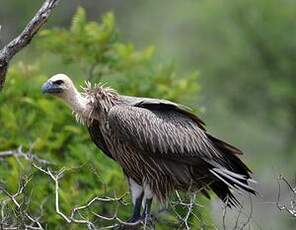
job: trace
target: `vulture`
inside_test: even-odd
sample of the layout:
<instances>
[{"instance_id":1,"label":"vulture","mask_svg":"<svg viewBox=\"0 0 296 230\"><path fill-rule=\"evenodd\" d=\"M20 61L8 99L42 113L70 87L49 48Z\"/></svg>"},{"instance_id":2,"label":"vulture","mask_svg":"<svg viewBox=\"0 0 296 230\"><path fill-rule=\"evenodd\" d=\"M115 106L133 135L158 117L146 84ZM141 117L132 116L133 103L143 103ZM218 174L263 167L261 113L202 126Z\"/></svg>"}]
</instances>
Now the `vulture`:
<instances>
[{"instance_id":1,"label":"vulture","mask_svg":"<svg viewBox=\"0 0 296 230\"><path fill-rule=\"evenodd\" d=\"M128 181L134 207L132 216L128 222L137 222L150 215L152 201L153 197L161 202L165 202L172 191L199 192L209 198L209 192L213 191L219 198L229 206L238 206L239 202L232 193L234 189L256 194L255 190L250 185L251 179L250 175L251 171L239 158L242 153L239 149L209 134L205 129L205 124L185 106L167 100L127 96L121 95L111 88L98 84L93 86L87 81L82 93L76 89L71 79L66 74L56 74L43 84L42 91L62 99L72 110L78 122L86 126L93 142L109 157L116 161L121 167Z\"/></svg>"}]
</instances>

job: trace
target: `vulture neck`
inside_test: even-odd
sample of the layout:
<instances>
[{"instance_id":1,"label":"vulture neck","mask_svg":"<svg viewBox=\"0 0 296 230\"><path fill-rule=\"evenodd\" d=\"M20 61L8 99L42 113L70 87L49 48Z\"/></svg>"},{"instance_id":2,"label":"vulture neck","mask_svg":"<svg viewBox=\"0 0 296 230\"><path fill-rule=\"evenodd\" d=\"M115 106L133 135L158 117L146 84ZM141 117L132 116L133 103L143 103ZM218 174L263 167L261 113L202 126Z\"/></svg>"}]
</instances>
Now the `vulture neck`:
<instances>
[{"instance_id":1,"label":"vulture neck","mask_svg":"<svg viewBox=\"0 0 296 230\"><path fill-rule=\"evenodd\" d=\"M73 111L73 112L77 114L81 114L81 115L85 113L87 109L88 100L84 97L76 90L78 89L74 89L73 93L69 96L68 95L65 99L68 104Z\"/></svg>"},{"instance_id":2,"label":"vulture neck","mask_svg":"<svg viewBox=\"0 0 296 230\"><path fill-rule=\"evenodd\" d=\"M77 121L88 126L92 123L94 119L99 120L103 120L105 117L108 110L112 107L117 104L123 103L122 102L118 94L113 89L106 87L101 86L103 85L96 85L92 88L90 84L88 84L83 93L78 92L75 87L70 94L65 99L68 104L72 109Z\"/></svg>"}]
</instances>

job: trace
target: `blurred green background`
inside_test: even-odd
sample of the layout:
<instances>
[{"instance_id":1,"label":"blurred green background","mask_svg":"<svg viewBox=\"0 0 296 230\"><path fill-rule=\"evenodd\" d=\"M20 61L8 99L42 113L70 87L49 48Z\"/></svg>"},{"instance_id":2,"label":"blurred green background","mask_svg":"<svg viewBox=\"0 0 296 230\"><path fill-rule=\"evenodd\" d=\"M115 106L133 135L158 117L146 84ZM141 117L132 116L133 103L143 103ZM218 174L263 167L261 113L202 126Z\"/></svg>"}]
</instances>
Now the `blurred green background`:
<instances>
[{"instance_id":1,"label":"blurred green background","mask_svg":"<svg viewBox=\"0 0 296 230\"><path fill-rule=\"evenodd\" d=\"M103 81L123 94L164 98L180 102L193 108L206 123L209 131L241 148L245 154L242 159L253 169L260 195L253 199L254 207L251 229L296 229L296 221L276 208L277 188L277 177L281 174L290 179L295 178L296 152L296 41L296 0L190 0L184 1L172 0L126 1L114 0L62 1L51 17L45 29L33 40L32 44L18 55L10 67L6 85L0 95L0 150L14 149L21 145L27 150L31 145L34 153L40 157L55 162L55 168L65 167L69 170L62 181L61 202L66 213L73 207L87 201L94 195L118 195L127 191L126 183L118 166L99 152L89 139L86 129L76 124L70 111L61 103L40 94L40 85L54 73L63 72L73 77L78 85L88 78L93 82ZM12 158L0 161L1 182L12 192L16 190L20 176L31 173L33 178L28 189L34 199L29 208L37 216L40 201L47 197L46 216L41 220L48 225L48 229L64 229L59 225L65 222L54 213L52 188L47 177L31 169L25 161L21 164ZM16 0L2 0L0 11L0 42L1 46L18 34L43 2L39 0L22 1ZM192 220L194 228L210 229L209 225L221 227L221 202L200 200L206 206L196 210L200 215L200 221ZM96 210L109 215L113 207L99 206ZM122 208L121 218L128 217L131 206ZM235 220L235 210L229 214L229 230ZM79 226L69 226L69 229L84 229ZM159 225L160 229L166 229L165 225Z\"/></svg>"}]
</instances>

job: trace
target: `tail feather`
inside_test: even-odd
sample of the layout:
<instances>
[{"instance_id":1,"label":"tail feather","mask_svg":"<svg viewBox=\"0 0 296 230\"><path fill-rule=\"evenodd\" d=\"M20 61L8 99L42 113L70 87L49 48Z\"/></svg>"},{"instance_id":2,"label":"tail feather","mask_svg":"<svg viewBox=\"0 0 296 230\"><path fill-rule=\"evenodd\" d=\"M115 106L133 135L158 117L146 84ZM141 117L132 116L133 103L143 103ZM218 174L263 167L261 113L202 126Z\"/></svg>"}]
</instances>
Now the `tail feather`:
<instances>
[{"instance_id":1,"label":"tail feather","mask_svg":"<svg viewBox=\"0 0 296 230\"><path fill-rule=\"evenodd\" d=\"M228 175L241 180L244 180L249 179L244 175L243 175L236 173L230 171L224 168L217 168L219 169L214 169L215 171L219 171L224 172Z\"/></svg>"},{"instance_id":2,"label":"tail feather","mask_svg":"<svg viewBox=\"0 0 296 230\"><path fill-rule=\"evenodd\" d=\"M215 168L209 171L212 173L221 180L225 183L229 184L231 186L229 187L234 187L242 190L247 191L253 194L255 194L255 190L251 187L250 187L248 182L249 182L248 178L246 178L242 175L231 172L225 169Z\"/></svg>"},{"instance_id":3,"label":"tail feather","mask_svg":"<svg viewBox=\"0 0 296 230\"><path fill-rule=\"evenodd\" d=\"M225 184L230 188L235 189L235 187L222 177L218 174L212 170L209 171L217 178L221 181L225 183L223 184Z\"/></svg>"},{"instance_id":4,"label":"tail feather","mask_svg":"<svg viewBox=\"0 0 296 230\"><path fill-rule=\"evenodd\" d=\"M210 187L213 191L228 207L233 207L231 206L238 207L240 206L240 202L237 199L232 193L227 185L221 181L217 181L209 185Z\"/></svg>"},{"instance_id":5,"label":"tail feather","mask_svg":"<svg viewBox=\"0 0 296 230\"><path fill-rule=\"evenodd\" d=\"M211 141L217 150L223 154L223 159L224 161L228 166L230 170L243 175L250 177L249 174L252 171L239 159L238 155L243 155L242 151L235 147L227 143L208 134L207 135L208 137Z\"/></svg>"},{"instance_id":6,"label":"tail feather","mask_svg":"<svg viewBox=\"0 0 296 230\"><path fill-rule=\"evenodd\" d=\"M221 158L207 161L210 167L208 169L210 174L212 175L213 181L209 186L223 202L227 203L228 206L240 206L239 202L232 193L231 190L236 190L245 191L250 193L256 195L256 191L249 184L256 181L252 180L250 175L251 171L240 159L238 156L242 154L241 150L231 145L208 134L207 133L208 138L209 138L216 149L221 153Z\"/></svg>"}]
</instances>

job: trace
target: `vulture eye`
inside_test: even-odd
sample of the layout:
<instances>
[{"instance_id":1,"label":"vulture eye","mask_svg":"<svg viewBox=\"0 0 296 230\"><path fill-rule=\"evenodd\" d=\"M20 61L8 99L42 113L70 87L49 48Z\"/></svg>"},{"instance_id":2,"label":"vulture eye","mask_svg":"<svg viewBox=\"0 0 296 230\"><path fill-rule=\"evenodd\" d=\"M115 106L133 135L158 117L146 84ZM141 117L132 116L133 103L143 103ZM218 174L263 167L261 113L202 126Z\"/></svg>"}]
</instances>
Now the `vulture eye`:
<instances>
[{"instance_id":1,"label":"vulture eye","mask_svg":"<svg viewBox=\"0 0 296 230\"><path fill-rule=\"evenodd\" d=\"M58 80L54 82L54 84L59 85L63 84L64 83L63 80Z\"/></svg>"}]
</instances>

